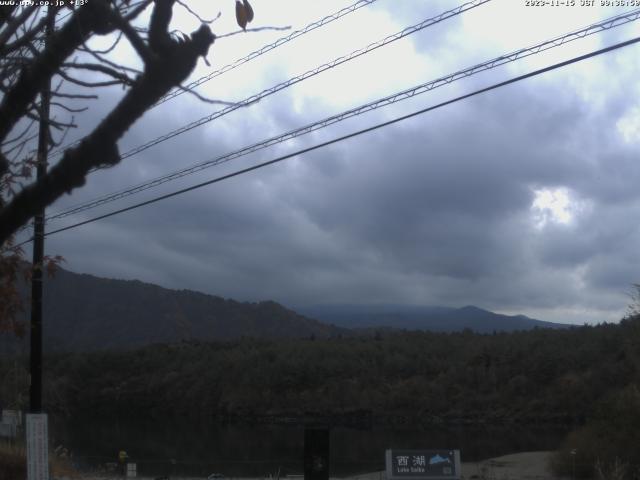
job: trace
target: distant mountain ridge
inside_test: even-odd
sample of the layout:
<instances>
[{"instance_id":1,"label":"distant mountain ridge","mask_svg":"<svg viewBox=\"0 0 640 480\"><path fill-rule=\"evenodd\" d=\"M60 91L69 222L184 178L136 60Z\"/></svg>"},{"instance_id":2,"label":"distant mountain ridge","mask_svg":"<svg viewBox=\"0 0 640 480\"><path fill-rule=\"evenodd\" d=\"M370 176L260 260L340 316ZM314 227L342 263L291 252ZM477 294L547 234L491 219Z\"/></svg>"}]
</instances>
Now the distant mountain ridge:
<instances>
[{"instance_id":1,"label":"distant mountain ridge","mask_svg":"<svg viewBox=\"0 0 640 480\"><path fill-rule=\"evenodd\" d=\"M380 305L376 306L354 305L318 305L295 308L301 314L345 328L356 329L365 329L388 328L442 332L461 331L465 329L470 329L478 333L507 332L537 328L567 328L571 325L536 320L523 315L510 316L496 313L473 306L467 306L459 308L431 306Z\"/></svg>"},{"instance_id":2,"label":"distant mountain ridge","mask_svg":"<svg viewBox=\"0 0 640 480\"><path fill-rule=\"evenodd\" d=\"M254 303L242 302L188 290L173 290L135 280L118 280L74 273L60 268L53 279L45 279L44 294L44 346L47 351L85 351L120 348L130 349L156 343L173 343L183 341L200 341L231 340L242 337L269 338L321 338L367 334L377 329L427 330L437 332L460 331L467 328L480 333L522 330L536 328L562 328L566 325L540 321L523 316L506 316L471 306L457 309L449 307L392 305L372 306L350 305L330 305L303 307L292 310L272 301ZM0 336L0 352L8 344L15 344L15 340Z\"/></svg>"},{"instance_id":3,"label":"distant mountain ridge","mask_svg":"<svg viewBox=\"0 0 640 480\"><path fill-rule=\"evenodd\" d=\"M134 348L149 344L188 341L232 340L244 336L262 338L300 338L314 336L320 338L350 333L346 330L304 317L273 301L254 303L236 301L189 290L173 290L135 280L116 280L75 273L60 268L53 279L44 279L44 316L43 329L45 350L84 351L115 348Z\"/></svg>"}]
</instances>

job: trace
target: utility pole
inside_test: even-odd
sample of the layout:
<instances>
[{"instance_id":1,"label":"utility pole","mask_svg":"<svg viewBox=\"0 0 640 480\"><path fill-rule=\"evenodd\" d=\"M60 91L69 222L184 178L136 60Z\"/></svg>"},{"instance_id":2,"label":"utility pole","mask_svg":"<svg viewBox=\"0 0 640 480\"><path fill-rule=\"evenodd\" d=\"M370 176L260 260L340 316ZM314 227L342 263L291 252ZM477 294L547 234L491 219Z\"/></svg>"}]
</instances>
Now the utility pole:
<instances>
[{"instance_id":1,"label":"utility pole","mask_svg":"<svg viewBox=\"0 0 640 480\"><path fill-rule=\"evenodd\" d=\"M42 359L43 341L42 316L44 240L44 221L45 210L43 207L34 218L31 307L30 332L30 411L26 420L27 480L49 480L48 449L48 422L47 415L42 412ZM49 144L51 82L48 78L40 94L39 128L37 158L37 181L46 175ZM50 37L55 27L55 9L49 6L46 13L47 17L44 44L44 50L48 47Z\"/></svg>"},{"instance_id":2,"label":"utility pole","mask_svg":"<svg viewBox=\"0 0 640 480\"><path fill-rule=\"evenodd\" d=\"M30 413L42 413L42 312L43 278L44 240L45 211L44 207L34 218L34 231L32 264L31 295L30 342ZM46 173L47 167L47 157L49 146L49 128L51 83L48 79L40 94L41 98L37 158L37 180L41 179ZM45 43L45 49L50 35L53 30L55 18L54 10L49 6L47 13L47 19Z\"/></svg>"}]
</instances>

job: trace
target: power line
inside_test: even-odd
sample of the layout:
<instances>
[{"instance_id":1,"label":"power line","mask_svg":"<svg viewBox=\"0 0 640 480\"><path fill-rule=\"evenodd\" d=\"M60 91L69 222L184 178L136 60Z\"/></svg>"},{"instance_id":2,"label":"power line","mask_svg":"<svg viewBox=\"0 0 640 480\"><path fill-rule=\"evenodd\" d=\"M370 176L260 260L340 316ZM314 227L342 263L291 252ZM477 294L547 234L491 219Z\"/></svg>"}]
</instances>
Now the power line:
<instances>
[{"instance_id":1,"label":"power line","mask_svg":"<svg viewBox=\"0 0 640 480\"><path fill-rule=\"evenodd\" d=\"M210 122L225 115L241 108L246 107L289 87L306 80L379 48L448 19L488 2L492 0L473 0L457 7L430 18L370 44L347 55L339 57L329 62L262 91L212 114L199 119L132 149L121 155L121 159L125 159L137 154L151 147Z\"/></svg>"},{"instance_id":2,"label":"power line","mask_svg":"<svg viewBox=\"0 0 640 480\"><path fill-rule=\"evenodd\" d=\"M43 278L42 265L45 249L44 241L45 233L45 207L41 206L34 218L31 288L30 336L30 383L29 387L30 403L30 413L42 414L43 336ZM46 176L51 98L51 78L49 77L43 83L43 87L40 93L40 112L37 153L37 179L40 180ZM54 7L48 6L45 15L46 22L45 26L44 49L50 48L51 38L55 30L55 12Z\"/></svg>"},{"instance_id":3,"label":"power line","mask_svg":"<svg viewBox=\"0 0 640 480\"><path fill-rule=\"evenodd\" d=\"M58 229L46 233L45 237L51 235L79 227L103 219L123 213L216 183L295 157L360 135L374 131L460 101L554 70L640 42L640 36L630 40L618 43L612 46L608 47L539 69L532 72L515 77L449 100L373 126L302 149L250 167L246 168L185 188L124 208ZM19 246L31 241L32 239L22 242Z\"/></svg>"},{"instance_id":4,"label":"power line","mask_svg":"<svg viewBox=\"0 0 640 480\"><path fill-rule=\"evenodd\" d=\"M372 4L378 0L359 0L353 4L313 22L300 29L278 39L272 43L265 45L243 57L236 60L207 75L204 76L190 83L183 89L178 89L168 93L157 102L151 109L194 88L212 79L236 68L282 45L316 29L329 24L334 21L356 11L365 6ZM58 155L62 153L67 149L80 143L80 139L54 151L51 155Z\"/></svg>"},{"instance_id":5,"label":"power line","mask_svg":"<svg viewBox=\"0 0 640 480\"><path fill-rule=\"evenodd\" d=\"M181 127L121 154L121 161L158 144L203 125L241 108L246 107L282 90L368 53L376 49L460 14L492 0L473 0L457 7L430 18L370 44L347 55L340 57L281 83L229 106Z\"/></svg>"},{"instance_id":6,"label":"power line","mask_svg":"<svg viewBox=\"0 0 640 480\"><path fill-rule=\"evenodd\" d=\"M244 147L211 160L206 161L131 187L98 198L75 206L47 217L48 221L64 218L143 191L214 166L224 163L277 144L292 139L373 110L407 99L461 79L531 55L557 47L574 40L640 19L640 8L602 21L529 47L520 49L493 59L419 85L329 117L313 123Z\"/></svg>"},{"instance_id":7,"label":"power line","mask_svg":"<svg viewBox=\"0 0 640 480\"><path fill-rule=\"evenodd\" d=\"M378 0L360 0L355 3L321 19L313 22L301 29L297 30L286 36L280 38L270 44L266 45L242 58L238 59L231 63L188 84L184 89L179 89L168 93L155 104L158 105L187 92L185 90L191 90L200 85L208 81L258 57L296 38L316 29L332 22L365 6L372 4Z\"/></svg>"},{"instance_id":8,"label":"power line","mask_svg":"<svg viewBox=\"0 0 640 480\"><path fill-rule=\"evenodd\" d=\"M376 49L460 14L492 0L473 0L402 30L370 44L366 47L354 51L347 55L340 57L279 84L243 100L170 132L146 143L133 148L121 155L121 161L149 148L214 120L234 111L257 102L264 98L307 79L368 53Z\"/></svg>"}]
</instances>

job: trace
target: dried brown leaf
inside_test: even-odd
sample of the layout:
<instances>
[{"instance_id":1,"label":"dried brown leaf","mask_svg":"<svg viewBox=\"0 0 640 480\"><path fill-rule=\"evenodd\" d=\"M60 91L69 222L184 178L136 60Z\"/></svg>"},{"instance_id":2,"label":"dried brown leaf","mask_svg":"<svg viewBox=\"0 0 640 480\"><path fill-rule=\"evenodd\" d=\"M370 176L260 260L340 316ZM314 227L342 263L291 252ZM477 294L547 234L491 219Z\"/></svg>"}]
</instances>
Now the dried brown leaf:
<instances>
[{"instance_id":1,"label":"dried brown leaf","mask_svg":"<svg viewBox=\"0 0 640 480\"><path fill-rule=\"evenodd\" d=\"M236 19L239 26L245 31L247 23L247 12L245 6L239 1L241 0L236 0Z\"/></svg>"},{"instance_id":2,"label":"dried brown leaf","mask_svg":"<svg viewBox=\"0 0 640 480\"><path fill-rule=\"evenodd\" d=\"M243 0L244 8L245 8L246 16L247 23L249 23L253 20L254 16L254 12L253 9L248 1L249 0Z\"/></svg>"}]
</instances>

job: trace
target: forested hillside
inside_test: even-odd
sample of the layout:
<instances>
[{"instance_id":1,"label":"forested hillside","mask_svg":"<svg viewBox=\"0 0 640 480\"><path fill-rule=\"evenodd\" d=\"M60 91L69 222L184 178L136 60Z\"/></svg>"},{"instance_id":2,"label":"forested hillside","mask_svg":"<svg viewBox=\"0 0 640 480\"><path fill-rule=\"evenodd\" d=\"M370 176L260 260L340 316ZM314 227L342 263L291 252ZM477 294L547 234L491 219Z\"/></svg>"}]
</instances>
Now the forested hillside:
<instances>
[{"instance_id":1,"label":"forested hillside","mask_svg":"<svg viewBox=\"0 0 640 480\"><path fill-rule=\"evenodd\" d=\"M287 416L314 413L341 413L362 409L370 411L374 417L412 417L424 422L504 422L567 423L580 422L589 417L600 400L640 380L640 319L624 321L619 325L481 335L468 332L450 334L418 332L382 333L370 338L339 338L310 340L261 340L249 339L220 343L182 343L158 345L133 351L49 355L45 365L45 399L47 411L80 414L192 417L202 419L274 415ZM5 359L1 378L15 378L15 363ZM11 403L10 389L2 388L0 402Z\"/></svg>"},{"instance_id":2,"label":"forested hillside","mask_svg":"<svg viewBox=\"0 0 640 480\"><path fill-rule=\"evenodd\" d=\"M314 336L321 337L346 333L345 329L334 327L303 316L273 301L253 303L236 301L189 290L172 290L148 283L102 278L84 274L78 274L59 268L54 277L45 279L44 298L45 319L43 328L45 349L49 351L85 351L114 348L134 348L156 343L186 340L225 340L248 336L272 338L290 337L295 338ZM5 336L4 342L9 343L10 339Z\"/></svg>"}]
</instances>

